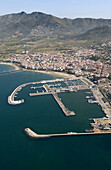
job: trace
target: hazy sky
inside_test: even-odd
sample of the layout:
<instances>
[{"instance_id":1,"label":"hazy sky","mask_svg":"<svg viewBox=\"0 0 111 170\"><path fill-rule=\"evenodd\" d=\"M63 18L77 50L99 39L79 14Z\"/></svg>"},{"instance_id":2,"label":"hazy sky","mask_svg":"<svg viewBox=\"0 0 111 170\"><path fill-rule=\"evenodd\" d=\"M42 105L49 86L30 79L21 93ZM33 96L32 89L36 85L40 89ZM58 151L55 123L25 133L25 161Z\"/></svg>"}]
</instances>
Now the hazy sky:
<instances>
[{"instance_id":1,"label":"hazy sky","mask_svg":"<svg viewBox=\"0 0 111 170\"><path fill-rule=\"evenodd\" d=\"M36 11L43 12L45 13L54 15L62 18L64 17L73 18L84 17L103 18L110 18L111 20L111 0L0 0L0 15L19 12L24 11L28 13L30 13Z\"/></svg>"}]
</instances>

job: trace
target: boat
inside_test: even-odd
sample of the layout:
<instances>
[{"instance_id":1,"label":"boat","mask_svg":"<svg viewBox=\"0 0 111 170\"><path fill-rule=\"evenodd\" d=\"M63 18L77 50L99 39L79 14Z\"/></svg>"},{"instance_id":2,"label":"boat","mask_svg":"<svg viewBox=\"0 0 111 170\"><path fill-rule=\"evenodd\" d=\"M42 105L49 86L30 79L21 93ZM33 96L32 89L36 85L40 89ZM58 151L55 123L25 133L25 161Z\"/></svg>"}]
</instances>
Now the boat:
<instances>
[{"instance_id":1,"label":"boat","mask_svg":"<svg viewBox=\"0 0 111 170\"><path fill-rule=\"evenodd\" d=\"M76 132L69 132L66 134L76 134Z\"/></svg>"},{"instance_id":2,"label":"boat","mask_svg":"<svg viewBox=\"0 0 111 170\"><path fill-rule=\"evenodd\" d=\"M90 96L86 96L86 98L90 98Z\"/></svg>"},{"instance_id":3,"label":"boat","mask_svg":"<svg viewBox=\"0 0 111 170\"><path fill-rule=\"evenodd\" d=\"M93 92L86 92L87 94L91 94Z\"/></svg>"}]
</instances>

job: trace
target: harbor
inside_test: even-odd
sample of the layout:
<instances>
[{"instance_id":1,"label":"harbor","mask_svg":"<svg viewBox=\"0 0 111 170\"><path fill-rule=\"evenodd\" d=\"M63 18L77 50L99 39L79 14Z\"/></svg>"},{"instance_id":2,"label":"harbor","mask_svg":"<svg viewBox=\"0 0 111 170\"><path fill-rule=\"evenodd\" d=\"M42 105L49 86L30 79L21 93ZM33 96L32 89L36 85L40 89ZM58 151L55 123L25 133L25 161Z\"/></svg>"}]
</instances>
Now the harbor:
<instances>
[{"instance_id":1,"label":"harbor","mask_svg":"<svg viewBox=\"0 0 111 170\"><path fill-rule=\"evenodd\" d=\"M62 79L48 80L44 80L36 82L31 82L18 86L12 93L8 98L8 103L12 105L15 105L24 103L24 99L16 100L15 99L20 90L26 86L31 86L30 88L31 90L35 90L37 89L39 91L29 93L29 96L34 97L32 96L37 96L52 95L54 99L66 117L68 116L72 116L76 115L74 111L70 111L63 103L61 99L58 94L61 93L67 93L76 92L82 90L91 90L86 94L90 94L92 93L93 95L86 96L86 99L88 99L88 103L91 104L99 104L104 112L106 116L106 117L110 123L106 126L107 125L104 125L104 129L102 128L99 127L101 126L97 123L98 121L98 119L91 119L95 122L91 124L92 129L88 130L85 130L85 133L77 133L75 132L71 134L72 133L62 134L52 134L47 136L41 135L40 138L43 137L44 137L60 136L80 135L95 134L110 134L111 132L111 127L108 125L111 124L111 109L110 105L107 104L109 103L105 103L103 99L103 96L97 87L91 82L87 79L85 78L81 78L79 79ZM29 136L30 136L30 134L34 134L35 132L33 132L29 129L26 134ZM104 124L104 118L101 118L101 124ZM34 137L37 135L35 133ZM95 99L95 100L93 99L94 97ZM37 138L39 138L38 135Z\"/></svg>"}]
</instances>

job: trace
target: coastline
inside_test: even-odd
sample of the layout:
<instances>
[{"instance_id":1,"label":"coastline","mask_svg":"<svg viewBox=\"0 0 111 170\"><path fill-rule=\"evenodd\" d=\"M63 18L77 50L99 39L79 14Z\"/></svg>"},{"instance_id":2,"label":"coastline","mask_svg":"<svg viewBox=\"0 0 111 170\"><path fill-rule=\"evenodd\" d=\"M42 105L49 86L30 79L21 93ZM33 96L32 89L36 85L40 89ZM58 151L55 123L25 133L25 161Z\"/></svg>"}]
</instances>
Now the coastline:
<instances>
[{"instance_id":1,"label":"coastline","mask_svg":"<svg viewBox=\"0 0 111 170\"><path fill-rule=\"evenodd\" d=\"M51 75L65 78L73 78L77 79L78 78L74 75L69 74L60 72L54 72L42 71L38 71L38 72Z\"/></svg>"},{"instance_id":2,"label":"coastline","mask_svg":"<svg viewBox=\"0 0 111 170\"><path fill-rule=\"evenodd\" d=\"M20 70L20 67L19 67L13 63L1 62L0 63L2 65L8 65L13 66L15 70Z\"/></svg>"},{"instance_id":3,"label":"coastline","mask_svg":"<svg viewBox=\"0 0 111 170\"><path fill-rule=\"evenodd\" d=\"M68 78L72 78L75 79L73 78L78 79L75 75L68 74L63 72L59 72L49 71L45 71L35 70L31 70L23 69L24 71L28 71L40 73L44 74L51 75L58 77Z\"/></svg>"},{"instance_id":4,"label":"coastline","mask_svg":"<svg viewBox=\"0 0 111 170\"><path fill-rule=\"evenodd\" d=\"M58 77L69 78L77 79L79 78L74 75L70 74L69 74L62 72L46 71L34 70L25 69L20 67L13 63L1 62L0 63L0 64L9 65L14 67L16 71L17 70L23 69L21 70L25 71L28 71L40 73L54 76Z\"/></svg>"}]
</instances>

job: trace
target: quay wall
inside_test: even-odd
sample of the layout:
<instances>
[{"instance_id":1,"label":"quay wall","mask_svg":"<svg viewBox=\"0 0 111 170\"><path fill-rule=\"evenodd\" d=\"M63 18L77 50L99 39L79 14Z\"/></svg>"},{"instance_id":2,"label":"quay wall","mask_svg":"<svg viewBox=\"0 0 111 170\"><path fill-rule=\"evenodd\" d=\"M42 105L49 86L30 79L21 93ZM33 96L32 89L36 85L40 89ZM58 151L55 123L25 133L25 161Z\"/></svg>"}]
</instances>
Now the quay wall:
<instances>
[{"instance_id":1,"label":"quay wall","mask_svg":"<svg viewBox=\"0 0 111 170\"><path fill-rule=\"evenodd\" d=\"M72 116L76 114L72 111L70 111L67 109L66 108L62 102L61 101L57 94L53 93L52 94L55 100L59 106L62 110L65 115L68 116Z\"/></svg>"},{"instance_id":2,"label":"quay wall","mask_svg":"<svg viewBox=\"0 0 111 170\"><path fill-rule=\"evenodd\" d=\"M94 96L102 108L102 109L108 118L111 118L111 108L109 109L105 103L104 103L102 99L103 97L103 96L97 87L97 89L92 88L91 90Z\"/></svg>"}]
</instances>

